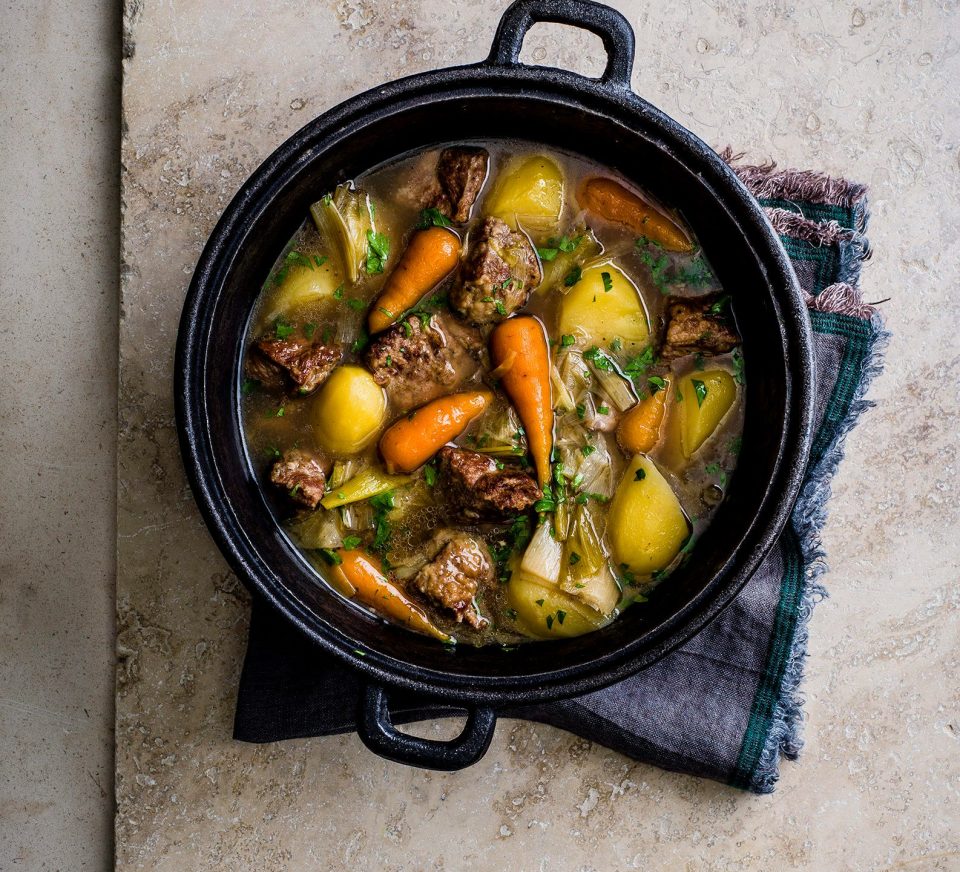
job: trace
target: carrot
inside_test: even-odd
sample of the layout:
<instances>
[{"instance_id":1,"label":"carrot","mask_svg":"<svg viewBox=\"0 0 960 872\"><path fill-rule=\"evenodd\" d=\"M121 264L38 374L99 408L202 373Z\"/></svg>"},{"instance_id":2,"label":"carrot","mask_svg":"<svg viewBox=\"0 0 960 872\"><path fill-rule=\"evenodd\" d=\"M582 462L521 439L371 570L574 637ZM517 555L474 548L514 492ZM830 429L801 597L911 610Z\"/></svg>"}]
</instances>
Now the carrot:
<instances>
[{"instance_id":1,"label":"carrot","mask_svg":"<svg viewBox=\"0 0 960 872\"><path fill-rule=\"evenodd\" d=\"M578 193L578 201L583 208L610 221L626 225L636 233L649 238L669 251L690 252L694 247L686 232L675 222L648 204L635 194L611 179L600 177L585 180Z\"/></svg>"},{"instance_id":2,"label":"carrot","mask_svg":"<svg viewBox=\"0 0 960 872\"><path fill-rule=\"evenodd\" d=\"M347 549L339 548L332 552L332 561L339 561L331 569L332 581L337 588L351 597L355 595L357 599L386 617L391 618L412 629L444 642L450 641L451 637L435 626L423 610L413 602L384 574L380 560L361 549Z\"/></svg>"},{"instance_id":3,"label":"carrot","mask_svg":"<svg viewBox=\"0 0 960 872\"><path fill-rule=\"evenodd\" d=\"M502 374L501 383L521 419L541 488L551 480L550 458L552 449L554 417L551 393L551 362L543 326L537 318L522 315L501 322L493 331L489 342L493 366L500 366L514 353L513 364Z\"/></svg>"},{"instance_id":4,"label":"carrot","mask_svg":"<svg viewBox=\"0 0 960 872\"><path fill-rule=\"evenodd\" d=\"M432 401L400 419L386 430L380 440L379 449L389 473L413 471L425 463L444 445L461 434L473 419L484 411L491 399L490 393L485 391L471 391L449 395Z\"/></svg>"},{"instance_id":5,"label":"carrot","mask_svg":"<svg viewBox=\"0 0 960 872\"><path fill-rule=\"evenodd\" d=\"M459 237L453 232L442 227L434 226L415 233L397 264L387 280L368 317L369 332L375 333L387 328L449 274L455 267L459 259L461 246Z\"/></svg>"},{"instance_id":6,"label":"carrot","mask_svg":"<svg viewBox=\"0 0 960 872\"><path fill-rule=\"evenodd\" d=\"M656 445L665 410L665 401L670 383L666 381L664 388L642 400L626 412L620 420L617 430L617 440L622 449L630 456L640 453L647 453Z\"/></svg>"}]
</instances>

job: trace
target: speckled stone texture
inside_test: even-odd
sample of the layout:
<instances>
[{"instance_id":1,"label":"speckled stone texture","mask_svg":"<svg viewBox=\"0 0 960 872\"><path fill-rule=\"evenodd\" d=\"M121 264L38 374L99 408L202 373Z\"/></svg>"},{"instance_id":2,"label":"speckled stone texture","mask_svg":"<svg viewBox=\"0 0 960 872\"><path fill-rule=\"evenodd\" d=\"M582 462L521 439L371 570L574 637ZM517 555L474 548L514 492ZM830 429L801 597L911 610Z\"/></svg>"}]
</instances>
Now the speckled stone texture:
<instances>
[{"instance_id":1,"label":"speckled stone texture","mask_svg":"<svg viewBox=\"0 0 960 872\"><path fill-rule=\"evenodd\" d=\"M956 3L727 2L615 3L631 20L639 37L634 88L717 147L730 143L752 158L843 174L871 185L873 258L863 276L868 300L880 300L894 334L885 373L870 393L879 403L850 438L825 537L833 571L825 579L832 596L814 614L807 684L807 746L800 764L785 764L778 792L766 799L643 766L554 729L502 721L488 757L466 773L438 774L404 768L375 759L352 735L253 748L230 741L233 700L247 624L248 596L218 554L199 517L179 464L171 395L172 356L181 301L204 240L239 184L273 148L315 114L390 77L483 58L504 2L336 0L268 6L254 2L129 0L125 24L118 618L120 658L117 691L117 857L120 870L442 869L595 870L632 869L955 869L960 867L960 611L957 463L959 272L957 234L960 215L960 15ZM596 74L604 63L599 39L540 24L528 35L523 58ZM420 727L433 735L450 735L454 723Z\"/></svg>"}]
</instances>

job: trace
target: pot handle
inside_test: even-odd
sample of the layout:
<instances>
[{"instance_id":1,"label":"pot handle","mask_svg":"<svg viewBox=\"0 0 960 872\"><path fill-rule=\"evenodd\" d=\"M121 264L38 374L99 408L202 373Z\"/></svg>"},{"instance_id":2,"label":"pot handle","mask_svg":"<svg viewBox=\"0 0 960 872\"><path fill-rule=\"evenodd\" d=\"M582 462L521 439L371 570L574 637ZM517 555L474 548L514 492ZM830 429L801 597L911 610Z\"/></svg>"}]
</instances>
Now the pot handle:
<instances>
[{"instance_id":1,"label":"pot handle","mask_svg":"<svg viewBox=\"0 0 960 872\"><path fill-rule=\"evenodd\" d=\"M588 30L601 38L608 56L606 68L599 80L605 84L613 84L629 89L635 49L635 36L629 21L618 11L591 0L516 0L502 15L487 61L490 65L517 66L524 37L532 25L539 22L560 23Z\"/></svg>"},{"instance_id":2,"label":"pot handle","mask_svg":"<svg viewBox=\"0 0 960 872\"><path fill-rule=\"evenodd\" d=\"M390 714L386 688L382 685L370 684L365 686L358 719L358 733L361 740L371 751L388 760L416 767L447 771L461 770L477 762L487 751L494 733L496 714L491 707L468 708L468 718L461 735L448 742L424 739L401 732L394 727Z\"/></svg>"}]
</instances>

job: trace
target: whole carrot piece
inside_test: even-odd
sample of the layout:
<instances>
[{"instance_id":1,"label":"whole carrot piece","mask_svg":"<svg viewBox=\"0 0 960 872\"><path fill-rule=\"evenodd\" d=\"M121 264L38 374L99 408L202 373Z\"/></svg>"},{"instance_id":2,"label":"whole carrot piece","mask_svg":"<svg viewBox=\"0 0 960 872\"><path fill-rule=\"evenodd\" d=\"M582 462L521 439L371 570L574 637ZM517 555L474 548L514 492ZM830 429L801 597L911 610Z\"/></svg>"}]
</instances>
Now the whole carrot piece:
<instances>
[{"instance_id":1,"label":"whole carrot piece","mask_svg":"<svg viewBox=\"0 0 960 872\"><path fill-rule=\"evenodd\" d=\"M626 225L637 234L653 240L669 251L688 252L693 249L693 244L687 234L680 226L623 186L609 178L595 177L585 181L580 187L577 195L579 203L584 209L610 221Z\"/></svg>"},{"instance_id":2,"label":"whole carrot piece","mask_svg":"<svg viewBox=\"0 0 960 872\"><path fill-rule=\"evenodd\" d=\"M339 548L332 551L333 561L338 561L331 569L335 586L346 593L352 588L357 599L386 617L391 618L414 630L445 642L452 638L435 626L423 610L413 602L384 574L381 563L376 557L361 549L348 549Z\"/></svg>"},{"instance_id":3,"label":"whole carrot piece","mask_svg":"<svg viewBox=\"0 0 960 872\"><path fill-rule=\"evenodd\" d=\"M374 303L368 316L368 329L372 333L386 329L448 275L456 266L460 256L461 246L459 237L452 231L442 227L434 226L415 233L397 264L387 279L380 295Z\"/></svg>"},{"instance_id":4,"label":"whole carrot piece","mask_svg":"<svg viewBox=\"0 0 960 872\"><path fill-rule=\"evenodd\" d=\"M550 458L552 450L554 418L551 391L551 367L549 351L543 326L539 320L530 316L519 316L501 322L494 330L490 339L490 349L493 365L500 368L513 354L513 363L502 374L501 383L521 419L541 488L551 480Z\"/></svg>"},{"instance_id":5,"label":"whole carrot piece","mask_svg":"<svg viewBox=\"0 0 960 872\"><path fill-rule=\"evenodd\" d=\"M668 394L669 380L664 380L664 388L642 400L626 412L621 419L617 428L617 440L622 449L630 456L641 453L648 453L656 444L659 439L659 434L665 411L665 401Z\"/></svg>"},{"instance_id":6,"label":"whole carrot piece","mask_svg":"<svg viewBox=\"0 0 960 872\"><path fill-rule=\"evenodd\" d=\"M432 401L400 419L388 428L381 437L379 448L388 472L412 472L428 461L441 447L461 434L472 421L485 410L491 399L491 393L484 391L472 391L448 395Z\"/></svg>"}]
</instances>

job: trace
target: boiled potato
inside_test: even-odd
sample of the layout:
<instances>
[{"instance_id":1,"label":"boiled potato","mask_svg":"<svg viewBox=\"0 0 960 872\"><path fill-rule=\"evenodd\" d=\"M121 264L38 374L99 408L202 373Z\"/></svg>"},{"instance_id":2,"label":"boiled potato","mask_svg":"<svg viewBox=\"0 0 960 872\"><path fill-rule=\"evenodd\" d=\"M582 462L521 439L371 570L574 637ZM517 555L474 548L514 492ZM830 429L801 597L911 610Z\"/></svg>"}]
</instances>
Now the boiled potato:
<instances>
[{"instance_id":1,"label":"boiled potato","mask_svg":"<svg viewBox=\"0 0 960 872\"><path fill-rule=\"evenodd\" d=\"M679 380L677 387L682 399L679 404L676 429L679 433L679 446L684 458L690 458L714 432L735 401L737 390L734 379L727 371L719 369L692 373Z\"/></svg>"},{"instance_id":2,"label":"boiled potato","mask_svg":"<svg viewBox=\"0 0 960 872\"><path fill-rule=\"evenodd\" d=\"M537 638L567 638L584 634L597 629L606 622L606 618L575 598L553 586L546 585L529 575L518 570L511 575L508 587L508 599L512 608L517 612L517 624L519 630Z\"/></svg>"},{"instance_id":3,"label":"boiled potato","mask_svg":"<svg viewBox=\"0 0 960 872\"><path fill-rule=\"evenodd\" d=\"M311 268L300 265L290 266L280 285L269 291L268 302L264 308L265 320L270 321L325 298L332 298L334 292L340 283L337 272L329 262L317 267Z\"/></svg>"},{"instance_id":4,"label":"boiled potato","mask_svg":"<svg viewBox=\"0 0 960 872\"><path fill-rule=\"evenodd\" d=\"M560 333L573 335L591 345L607 347L618 337L625 352L636 353L648 344L649 333L648 320L642 299L636 287L624 273L612 263L603 263L584 269L580 278L563 298L560 306L559 327Z\"/></svg>"},{"instance_id":5,"label":"boiled potato","mask_svg":"<svg viewBox=\"0 0 960 872\"><path fill-rule=\"evenodd\" d=\"M313 403L312 411L315 437L327 451L337 455L350 455L360 451L376 438L383 426L387 404L383 389L376 383L371 374L359 366L347 365L335 369L321 389Z\"/></svg>"},{"instance_id":6,"label":"boiled potato","mask_svg":"<svg viewBox=\"0 0 960 872\"><path fill-rule=\"evenodd\" d=\"M679 501L670 485L650 459L642 454L636 454L628 465L610 505L607 532L616 564L627 566L632 572L640 576L645 576L668 567L689 537L690 527Z\"/></svg>"},{"instance_id":7,"label":"boiled potato","mask_svg":"<svg viewBox=\"0 0 960 872\"><path fill-rule=\"evenodd\" d=\"M519 226L534 233L543 234L556 230L564 202L564 180L561 170L555 162L545 156L533 156L501 174L486 204L485 212L501 219L515 230Z\"/></svg>"}]
</instances>

